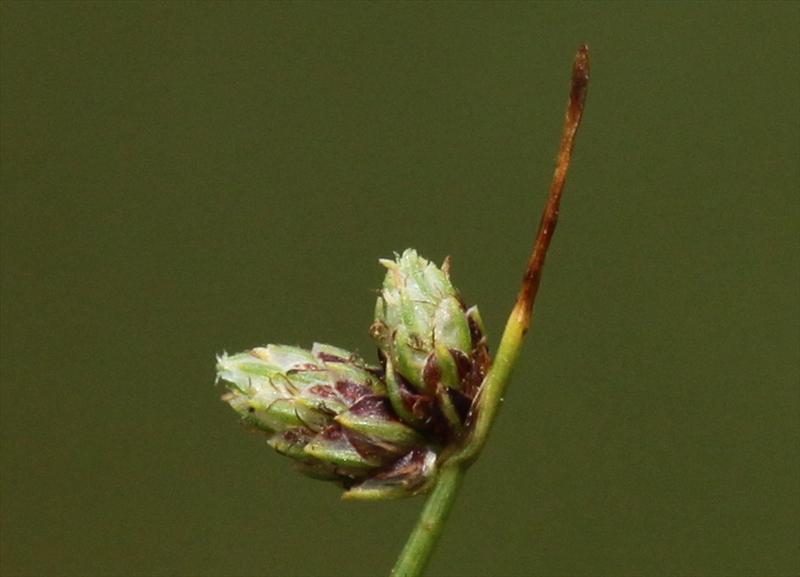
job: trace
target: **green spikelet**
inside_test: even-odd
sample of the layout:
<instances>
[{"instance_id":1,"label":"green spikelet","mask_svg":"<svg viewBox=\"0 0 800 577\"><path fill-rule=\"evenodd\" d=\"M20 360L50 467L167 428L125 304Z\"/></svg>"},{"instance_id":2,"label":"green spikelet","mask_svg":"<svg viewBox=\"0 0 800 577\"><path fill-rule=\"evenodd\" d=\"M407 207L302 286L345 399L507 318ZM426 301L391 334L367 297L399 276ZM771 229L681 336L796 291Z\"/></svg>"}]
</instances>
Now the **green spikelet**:
<instances>
[{"instance_id":1,"label":"green spikelet","mask_svg":"<svg viewBox=\"0 0 800 577\"><path fill-rule=\"evenodd\" d=\"M328 345L315 344L311 351L283 345L272 345L233 355L218 356L217 376L229 389L223 399L240 414L244 422L267 433L270 446L280 453L298 461L300 470L313 477L337 480L350 490L348 497L366 499L391 498L408 495L424 490L433 472L433 467L409 467L409 462L435 462L436 454L421 434L394 415L378 368L368 366L356 355ZM361 486L366 479L369 485Z\"/></svg>"},{"instance_id":2,"label":"green spikelet","mask_svg":"<svg viewBox=\"0 0 800 577\"><path fill-rule=\"evenodd\" d=\"M419 429L435 429L441 435L442 423L437 422L443 419L450 434L459 433L467 423L472 402L490 364L483 326L477 307L467 308L449 278L449 262L441 268L409 249L394 260L379 261L387 270L381 293L376 302L375 317L371 332L385 364L387 391L396 412L406 422Z\"/></svg>"}]
</instances>

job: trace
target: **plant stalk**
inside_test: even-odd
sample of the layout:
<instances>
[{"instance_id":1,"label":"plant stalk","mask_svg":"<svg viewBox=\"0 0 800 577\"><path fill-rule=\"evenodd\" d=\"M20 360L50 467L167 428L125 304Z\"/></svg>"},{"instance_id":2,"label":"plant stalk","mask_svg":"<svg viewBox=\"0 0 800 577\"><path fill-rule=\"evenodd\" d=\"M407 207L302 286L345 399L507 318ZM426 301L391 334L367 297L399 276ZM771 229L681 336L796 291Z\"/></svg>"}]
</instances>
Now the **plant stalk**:
<instances>
[{"instance_id":1,"label":"plant stalk","mask_svg":"<svg viewBox=\"0 0 800 577\"><path fill-rule=\"evenodd\" d=\"M445 463L439 472L436 484L426 501L423 509L415 527L409 537L391 573L391 577L416 577L421 576L442 531L446 520L454 502L463 478L465 467L460 463Z\"/></svg>"},{"instance_id":2,"label":"plant stalk","mask_svg":"<svg viewBox=\"0 0 800 577\"><path fill-rule=\"evenodd\" d=\"M461 446L451 453L444 453L441 457L442 464L434 487L423 508L421 515L391 573L391 577L421 577L441 533L462 482L464 472L478 456L485 445L504 393L531 322L533 307L538 290L545 258L557 224L561 198L576 136L583 112L589 80L589 55L587 45L581 45L574 59L570 92L556 166L545 209L541 219L535 242L515 305L506 324L496 356L473 405L476 414L471 415L470 431Z\"/></svg>"}]
</instances>

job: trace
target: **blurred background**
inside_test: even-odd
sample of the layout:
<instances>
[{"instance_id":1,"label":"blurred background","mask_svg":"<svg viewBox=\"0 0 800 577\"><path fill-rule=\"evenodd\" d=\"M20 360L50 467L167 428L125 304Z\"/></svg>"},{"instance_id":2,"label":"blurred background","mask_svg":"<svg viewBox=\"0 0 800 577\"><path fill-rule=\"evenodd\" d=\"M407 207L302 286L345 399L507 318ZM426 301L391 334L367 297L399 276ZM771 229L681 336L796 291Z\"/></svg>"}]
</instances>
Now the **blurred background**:
<instances>
[{"instance_id":1,"label":"blurred background","mask_svg":"<svg viewBox=\"0 0 800 577\"><path fill-rule=\"evenodd\" d=\"M592 47L593 73L586 112L532 329L486 452L470 473L429 571L430 576L787 576L800 574L800 316L799 303L800 5L792 3L663 4L18 2L0 4L2 115L2 575L15 576L369 576L387 574L423 502L341 503L336 487L301 477L257 435L244 432L214 386L214 355L272 342L309 346L316 339L374 355L367 332L382 271L376 260L411 246L436 262L451 254L454 280L469 303L479 303L495 346L516 292L552 173L574 52L582 41Z\"/></svg>"}]
</instances>

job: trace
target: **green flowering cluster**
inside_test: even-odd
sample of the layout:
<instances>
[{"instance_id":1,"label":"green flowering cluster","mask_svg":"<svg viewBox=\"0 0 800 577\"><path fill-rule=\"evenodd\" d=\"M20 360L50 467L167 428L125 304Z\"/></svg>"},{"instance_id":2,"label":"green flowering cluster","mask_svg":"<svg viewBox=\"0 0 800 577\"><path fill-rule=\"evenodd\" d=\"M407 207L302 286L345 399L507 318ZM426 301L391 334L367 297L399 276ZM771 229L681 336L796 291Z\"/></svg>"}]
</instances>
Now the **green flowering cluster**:
<instances>
[{"instance_id":1,"label":"green flowering cluster","mask_svg":"<svg viewBox=\"0 0 800 577\"><path fill-rule=\"evenodd\" d=\"M395 259L379 261L388 268L370 332L378 347L380 366L371 366L356 354L329 345L315 344L310 350L274 344L242 353L218 357L217 376L229 389L223 397L248 425L264 431L272 448L296 460L300 471L317 478L336 480L346 488L345 498L382 499L409 496L427 491L435 479L437 460L444 448L458 442L468 430L475 407L475 400L490 363L483 327L477 307L467 308L450 281L447 261L441 269L409 249Z\"/></svg>"}]
</instances>

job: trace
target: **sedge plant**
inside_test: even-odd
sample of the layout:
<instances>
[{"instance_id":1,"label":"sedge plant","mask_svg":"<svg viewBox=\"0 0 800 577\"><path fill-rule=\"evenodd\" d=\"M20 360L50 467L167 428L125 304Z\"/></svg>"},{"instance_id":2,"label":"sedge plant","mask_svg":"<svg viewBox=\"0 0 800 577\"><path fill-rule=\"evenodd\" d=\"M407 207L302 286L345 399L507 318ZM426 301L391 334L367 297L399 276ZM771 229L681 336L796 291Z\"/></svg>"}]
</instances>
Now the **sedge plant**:
<instances>
[{"instance_id":1,"label":"sedge plant","mask_svg":"<svg viewBox=\"0 0 800 577\"><path fill-rule=\"evenodd\" d=\"M570 92L554 176L523 281L496 352L492 359L478 307L467 305L451 281L449 258L439 267L410 249L380 262L386 270L370 332L378 351L377 363L371 364L357 354L334 346L315 343L310 350L284 345L269 345L233 355L221 354L217 360L217 378L228 388L223 398L240 416L245 425L263 431L271 448L294 460L300 473L338 483L344 488L344 500L382 500L428 494L420 516L390 574L395 577L421 576L436 544L466 472L484 447L529 326L545 260L557 223L561 197L585 101L589 77L589 53L584 44L574 58Z\"/></svg>"}]
</instances>

